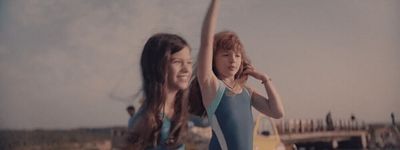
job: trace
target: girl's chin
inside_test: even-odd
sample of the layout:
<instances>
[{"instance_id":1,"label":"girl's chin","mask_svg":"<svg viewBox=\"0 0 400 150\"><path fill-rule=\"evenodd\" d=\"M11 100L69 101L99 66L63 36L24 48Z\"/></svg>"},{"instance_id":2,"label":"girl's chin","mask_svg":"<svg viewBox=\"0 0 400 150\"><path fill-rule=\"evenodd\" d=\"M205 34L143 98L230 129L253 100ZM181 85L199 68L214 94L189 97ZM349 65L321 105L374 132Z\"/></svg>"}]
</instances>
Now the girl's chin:
<instances>
[{"instance_id":1,"label":"girl's chin","mask_svg":"<svg viewBox=\"0 0 400 150\"><path fill-rule=\"evenodd\" d=\"M178 85L179 90L184 90L188 88L188 84L184 83L186 84L182 84Z\"/></svg>"}]
</instances>

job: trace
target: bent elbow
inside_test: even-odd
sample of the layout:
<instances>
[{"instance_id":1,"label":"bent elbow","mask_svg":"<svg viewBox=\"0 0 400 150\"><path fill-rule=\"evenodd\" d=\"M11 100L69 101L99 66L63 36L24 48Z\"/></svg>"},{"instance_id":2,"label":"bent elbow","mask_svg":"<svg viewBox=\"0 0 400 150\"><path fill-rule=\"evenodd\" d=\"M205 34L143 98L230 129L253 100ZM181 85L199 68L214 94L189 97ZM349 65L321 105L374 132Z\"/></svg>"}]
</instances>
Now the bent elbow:
<instances>
[{"instance_id":1,"label":"bent elbow","mask_svg":"<svg viewBox=\"0 0 400 150\"><path fill-rule=\"evenodd\" d=\"M284 114L284 112L279 112L270 117L273 117L275 119L279 119L283 118Z\"/></svg>"}]
</instances>

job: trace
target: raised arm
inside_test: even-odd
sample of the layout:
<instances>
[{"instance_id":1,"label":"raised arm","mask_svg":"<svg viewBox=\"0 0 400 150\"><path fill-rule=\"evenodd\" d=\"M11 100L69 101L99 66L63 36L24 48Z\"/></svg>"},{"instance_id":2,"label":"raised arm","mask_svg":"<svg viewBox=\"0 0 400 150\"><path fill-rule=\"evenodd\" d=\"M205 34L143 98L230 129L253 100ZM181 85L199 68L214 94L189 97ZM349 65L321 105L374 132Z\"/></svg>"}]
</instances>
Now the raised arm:
<instances>
[{"instance_id":1,"label":"raised arm","mask_svg":"<svg viewBox=\"0 0 400 150\"><path fill-rule=\"evenodd\" d=\"M213 52L213 44L216 25L217 19L219 0L212 0L205 17L203 22L201 36L201 41L200 50L198 56L198 68L197 75L200 82L200 83L205 81L210 80L213 74L212 70Z\"/></svg>"},{"instance_id":2,"label":"raised arm","mask_svg":"<svg viewBox=\"0 0 400 150\"><path fill-rule=\"evenodd\" d=\"M217 19L218 12L219 0L211 0L211 2L206 15L203 22L202 28L201 39L201 43L197 61L198 61L197 76L200 86L202 92L203 100L203 104L207 107L212 99L216 92L217 84L217 79L215 75L212 70L213 52L213 47L214 37Z\"/></svg>"}]
</instances>

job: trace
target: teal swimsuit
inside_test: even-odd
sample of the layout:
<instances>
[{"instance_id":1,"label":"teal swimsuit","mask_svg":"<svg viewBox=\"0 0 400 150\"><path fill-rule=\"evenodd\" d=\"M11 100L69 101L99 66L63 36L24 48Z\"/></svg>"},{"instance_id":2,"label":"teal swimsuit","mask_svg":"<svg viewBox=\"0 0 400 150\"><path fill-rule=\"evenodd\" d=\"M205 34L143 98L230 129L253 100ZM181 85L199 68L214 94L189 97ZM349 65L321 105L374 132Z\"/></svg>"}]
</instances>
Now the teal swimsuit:
<instances>
[{"instance_id":1,"label":"teal swimsuit","mask_svg":"<svg viewBox=\"0 0 400 150\"><path fill-rule=\"evenodd\" d=\"M216 96L209 107L207 107L207 113L212 129L212 136L209 147L209 150L228 150L252 150L253 140L253 136L252 132L253 126L253 120L251 108L251 96L246 88L243 88L242 92L238 94L232 95L230 90L220 81Z\"/></svg>"},{"instance_id":2,"label":"teal swimsuit","mask_svg":"<svg viewBox=\"0 0 400 150\"><path fill-rule=\"evenodd\" d=\"M171 127L171 123L170 119L166 116L162 114L159 115L163 116L163 123L161 128L160 143L164 143L167 141L168 137ZM141 108L138 113L134 116L130 118L128 124L128 128L133 128L134 124L136 121L139 115L142 115L143 112ZM145 150L167 150L167 147L163 145L158 145L157 147L152 148L148 148ZM177 150L183 150L185 149L185 145L183 144L176 149Z\"/></svg>"}]
</instances>

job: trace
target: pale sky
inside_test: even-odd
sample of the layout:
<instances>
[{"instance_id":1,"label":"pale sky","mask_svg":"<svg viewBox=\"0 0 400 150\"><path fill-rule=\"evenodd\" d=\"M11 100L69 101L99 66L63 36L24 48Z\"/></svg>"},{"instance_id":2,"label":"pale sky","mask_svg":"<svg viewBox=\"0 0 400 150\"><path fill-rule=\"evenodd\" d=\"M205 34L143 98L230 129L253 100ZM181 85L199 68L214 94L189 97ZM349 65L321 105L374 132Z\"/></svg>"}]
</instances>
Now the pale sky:
<instances>
[{"instance_id":1,"label":"pale sky","mask_svg":"<svg viewBox=\"0 0 400 150\"><path fill-rule=\"evenodd\" d=\"M190 43L194 58L198 52L201 23L210 0L135 0L131 1L121 0L0 0L0 128L15 129L101 127L127 124L128 115L125 110L126 106L134 102L133 95L140 89L141 81L138 62L144 42L153 34L159 32L175 33L184 37ZM358 119L368 122L389 122L392 111L400 121L400 1L395 0L222 0L217 31L229 29L237 32L247 50L247 54L256 68L269 74L283 99L286 114L285 118L323 118L330 110L334 119L348 119L353 112ZM250 84L262 91L261 84L252 80Z\"/></svg>"}]
</instances>

